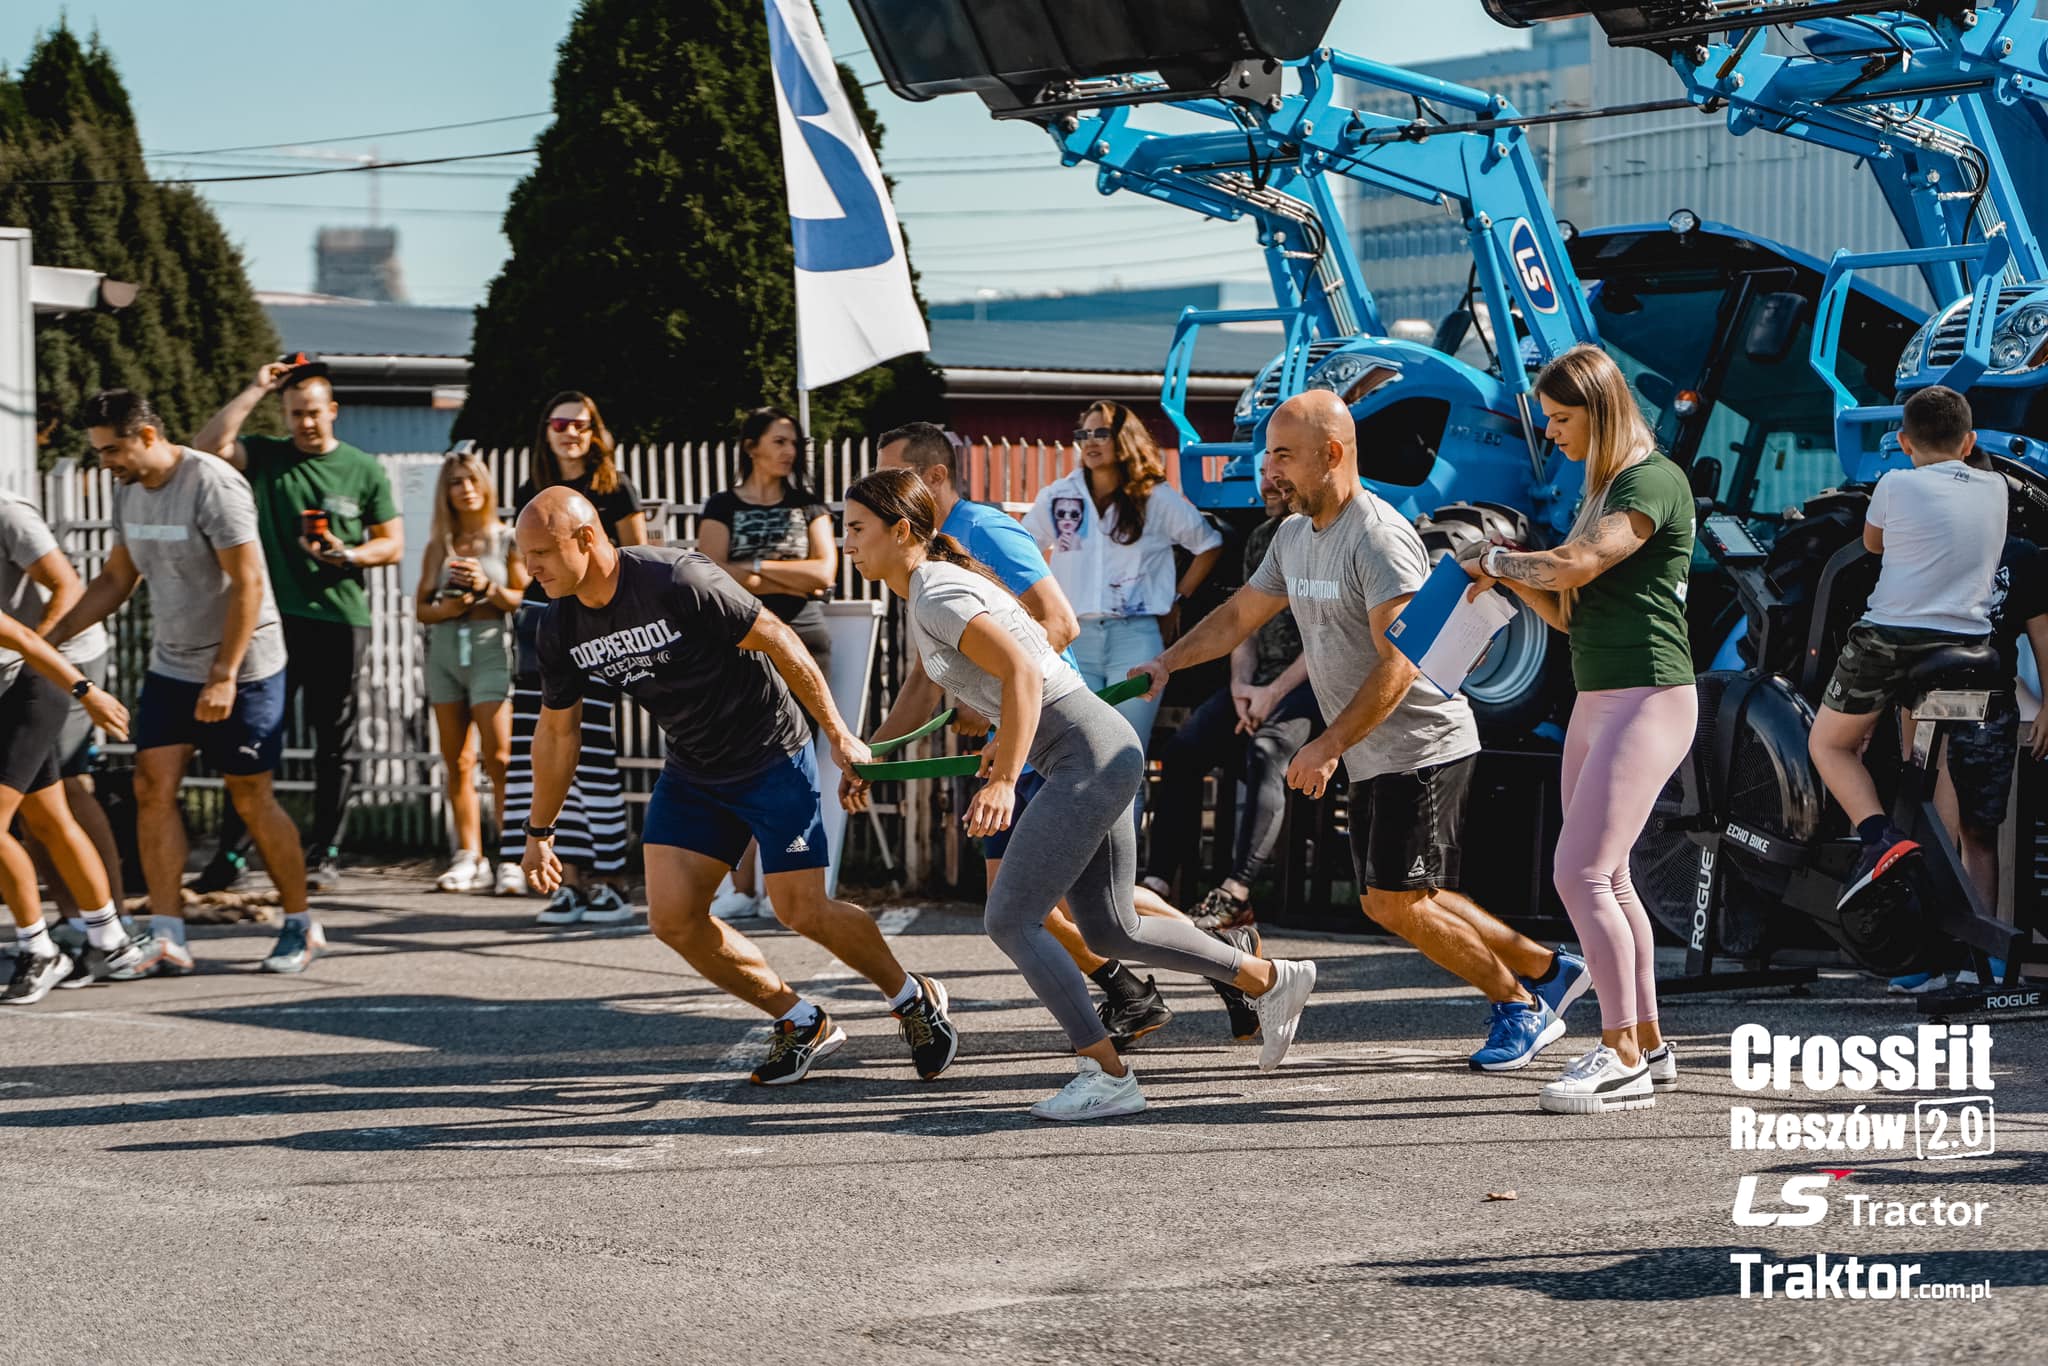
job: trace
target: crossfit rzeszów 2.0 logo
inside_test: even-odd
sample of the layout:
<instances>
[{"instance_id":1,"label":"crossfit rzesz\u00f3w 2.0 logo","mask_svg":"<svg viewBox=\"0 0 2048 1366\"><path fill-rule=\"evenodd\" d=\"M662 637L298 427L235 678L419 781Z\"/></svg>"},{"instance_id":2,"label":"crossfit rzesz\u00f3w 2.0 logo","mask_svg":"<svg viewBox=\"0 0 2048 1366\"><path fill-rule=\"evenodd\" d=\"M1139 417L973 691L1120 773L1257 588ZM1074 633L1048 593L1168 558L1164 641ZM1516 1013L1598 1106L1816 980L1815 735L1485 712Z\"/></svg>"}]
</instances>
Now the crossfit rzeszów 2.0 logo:
<instances>
[{"instance_id":1,"label":"crossfit rzesz\u00f3w 2.0 logo","mask_svg":"<svg viewBox=\"0 0 2048 1366\"><path fill-rule=\"evenodd\" d=\"M1526 217L1516 221L1510 233L1509 250L1513 268L1523 288L1528 305L1540 313L1551 314L1557 312L1560 302L1551 268L1545 259L1532 224Z\"/></svg>"}]
</instances>

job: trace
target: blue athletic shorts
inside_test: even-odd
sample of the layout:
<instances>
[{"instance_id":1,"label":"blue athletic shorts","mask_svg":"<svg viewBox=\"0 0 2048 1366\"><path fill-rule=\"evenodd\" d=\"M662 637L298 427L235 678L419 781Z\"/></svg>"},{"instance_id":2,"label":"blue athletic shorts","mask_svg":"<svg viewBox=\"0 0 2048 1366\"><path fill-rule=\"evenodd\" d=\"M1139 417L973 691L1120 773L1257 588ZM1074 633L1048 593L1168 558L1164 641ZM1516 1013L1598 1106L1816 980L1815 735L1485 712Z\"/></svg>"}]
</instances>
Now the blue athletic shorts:
<instances>
[{"instance_id":1,"label":"blue athletic shorts","mask_svg":"<svg viewBox=\"0 0 2048 1366\"><path fill-rule=\"evenodd\" d=\"M650 797L641 842L687 849L732 867L740 863L750 838L758 841L763 872L771 874L826 867L829 861L817 767L809 746L746 778L721 782L698 782L666 767Z\"/></svg>"},{"instance_id":2,"label":"blue athletic shorts","mask_svg":"<svg viewBox=\"0 0 2048 1366\"><path fill-rule=\"evenodd\" d=\"M1008 843L1031 800L1043 788L1044 780L1034 769L1027 769L1020 777L1016 790L1016 799L1011 822L1007 828L992 835L981 837L982 851L985 860L999 860L1005 857Z\"/></svg>"},{"instance_id":3,"label":"blue athletic shorts","mask_svg":"<svg viewBox=\"0 0 2048 1366\"><path fill-rule=\"evenodd\" d=\"M221 774L238 776L275 771L281 758L285 720L285 672L281 670L263 679L238 683L231 713L222 722L200 723L194 713L204 684L170 678L154 672L146 673L138 705L138 717L133 740L138 751L171 746L192 745Z\"/></svg>"}]
</instances>

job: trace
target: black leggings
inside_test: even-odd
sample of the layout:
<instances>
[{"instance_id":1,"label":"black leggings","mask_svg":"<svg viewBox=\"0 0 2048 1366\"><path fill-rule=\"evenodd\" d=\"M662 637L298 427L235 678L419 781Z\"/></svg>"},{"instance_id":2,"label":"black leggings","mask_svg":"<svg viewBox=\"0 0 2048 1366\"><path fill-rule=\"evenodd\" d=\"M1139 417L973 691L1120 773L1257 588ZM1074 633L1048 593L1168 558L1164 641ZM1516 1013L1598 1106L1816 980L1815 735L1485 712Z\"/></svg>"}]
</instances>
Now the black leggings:
<instances>
[{"instance_id":1,"label":"black leggings","mask_svg":"<svg viewBox=\"0 0 2048 1366\"><path fill-rule=\"evenodd\" d=\"M317 860L340 845L354 774L347 752L353 747L359 714L358 687L370 646L371 629L287 615L281 619L287 653L285 710L289 726L294 699L300 703L303 726L313 739L315 802L313 819L304 832L304 846ZM252 842L234 805L227 802L222 824L221 848L246 856Z\"/></svg>"}]
</instances>

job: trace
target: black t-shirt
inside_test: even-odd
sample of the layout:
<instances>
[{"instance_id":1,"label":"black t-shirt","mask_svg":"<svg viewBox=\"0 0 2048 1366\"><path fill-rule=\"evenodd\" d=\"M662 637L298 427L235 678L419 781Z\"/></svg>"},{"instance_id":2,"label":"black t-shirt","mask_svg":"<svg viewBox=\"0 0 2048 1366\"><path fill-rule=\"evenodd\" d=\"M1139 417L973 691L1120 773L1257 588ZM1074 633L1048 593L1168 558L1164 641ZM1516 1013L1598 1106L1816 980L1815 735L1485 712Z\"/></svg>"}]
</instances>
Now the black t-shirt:
<instances>
[{"instance_id":1,"label":"black t-shirt","mask_svg":"<svg viewBox=\"0 0 2048 1366\"><path fill-rule=\"evenodd\" d=\"M2016 678L2018 669L2017 643L2027 621L2048 612L2048 552L2019 537L2008 537L1994 578L1990 617L1992 641L1999 654L2001 677Z\"/></svg>"},{"instance_id":2,"label":"black t-shirt","mask_svg":"<svg viewBox=\"0 0 2048 1366\"><path fill-rule=\"evenodd\" d=\"M754 624L762 605L701 554L677 547L622 547L618 588L604 608L592 609L571 596L553 600L541 617L538 648L544 706L563 710L581 699L586 675L600 678L634 697L662 727L668 739L668 765L693 782L723 782L750 777L809 744L811 728L803 712L765 655L736 648Z\"/></svg>"},{"instance_id":3,"label":"black t-shirt","mask_svg":"<svg viewBox=\"0 0 2048 1366\"><path fill-rule=\"evenodd\" d=\"M758 505L744 501L731 489L714 494L704 505L701 520L719 522L728 528L731 542L726 559L737 565L749 564L755 559L797 561L811 558L809 527L818 517L830 518L830 508L813 495L793 492L785 484L782 499L773 505ZM792 594L762 594L760 601L784 621L792 621L809 606L823 611L818 599Z\"/></svg>"}]
</instances>

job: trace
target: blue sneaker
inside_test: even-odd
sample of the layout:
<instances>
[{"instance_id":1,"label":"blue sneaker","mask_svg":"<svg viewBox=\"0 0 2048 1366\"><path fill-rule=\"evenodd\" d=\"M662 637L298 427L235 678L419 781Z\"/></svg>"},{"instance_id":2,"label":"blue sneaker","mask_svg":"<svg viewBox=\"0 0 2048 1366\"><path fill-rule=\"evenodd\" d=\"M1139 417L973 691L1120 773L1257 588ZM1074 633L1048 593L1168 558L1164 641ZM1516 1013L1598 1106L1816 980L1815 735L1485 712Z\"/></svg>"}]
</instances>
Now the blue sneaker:
<instances>
[{"instance_id":1,"label":"blue sneaker","mask_svg":"<svg viewBox=\"0 0 2048 1366\"><path fill-rule=\"evenodd\" d=\"M1470 1057L1472 1069L1490 1072L1502 1072L1518 1070L1528 1065L1542 1049L1565 1034L1567 1028L1545 1001L1539 999L1533 1008L1518 1002L1495 1003L1491 1006L1492 1022L1486 1045Z\"/></svg>"},{"instance_id":2,"label":"blue sneaker","mask_svg":"<svg viewBox=\"0 0 2048 1366\"><path fill-rule=\"evenodd\" d=\"M1583 959L1560 948L1555 951L1556 970L1550 980L1540 985L1527 977L1520 979L1524 988L1544 1003L1561 1022L1571 1005L1591 988L1592 982L1588 968Z\"/></svg>"},{"instance_id":3,"label":"blue sneaker","mask_svg":"<svg viewBox=\"0 0 2048 1366\"><path fill-rule=\"evenodd\" d=\"M1930 984L1939 985L1936 981L1936 974L1929 971L1891 978L1888 984L1888 992L1895 994L1920 994L1931 989Z\"/></svg>"}]
</instances>

